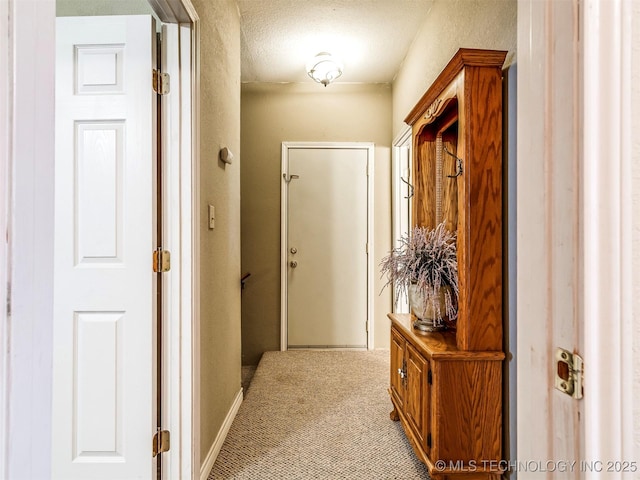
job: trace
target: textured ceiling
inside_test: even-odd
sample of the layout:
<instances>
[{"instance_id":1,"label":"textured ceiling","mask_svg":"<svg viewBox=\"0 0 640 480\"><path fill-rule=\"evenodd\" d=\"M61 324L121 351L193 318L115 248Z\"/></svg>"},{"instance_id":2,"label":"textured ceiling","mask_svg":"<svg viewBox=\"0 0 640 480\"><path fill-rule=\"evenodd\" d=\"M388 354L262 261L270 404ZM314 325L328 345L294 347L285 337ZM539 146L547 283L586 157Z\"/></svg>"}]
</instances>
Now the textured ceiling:
<instances>
[{"instance_id":1,"label":"textured ceiling","mask_svg":"<svg viewBox=\"0 0 640 480\"><path fill-rule=\"evenodd\" d=\"M344 65L344 73L337 81L351 83L387 83L393 80L419 28L431 7L433 0L237 0L242 22L242 71L241 78L243 82L314 82L306 75L305 64L318 53L325 51L340 57Z\"/></svg>"}]
</instances>

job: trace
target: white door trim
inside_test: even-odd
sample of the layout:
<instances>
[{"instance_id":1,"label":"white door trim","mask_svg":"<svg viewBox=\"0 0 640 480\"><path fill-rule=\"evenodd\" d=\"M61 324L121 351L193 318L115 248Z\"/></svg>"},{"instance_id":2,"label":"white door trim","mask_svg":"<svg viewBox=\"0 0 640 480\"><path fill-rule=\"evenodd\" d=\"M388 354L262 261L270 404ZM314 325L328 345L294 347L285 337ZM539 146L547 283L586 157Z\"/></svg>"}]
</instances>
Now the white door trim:
<instances>
[{"instance_id":1,"label":"white door trim","mask_svg":"<svg viewBox=\"0 0 640 480\"><path fill-rule=\"evenodd\" d=\"M200 21L189 0L183 0L183 5L187 6L192 20L190 29L191 40L189 48L191 56L190 65L190 84L184 82L183 87L191 92L190 106L183 102L182 108L186 111L182 118L190 121L191 139L190 147L184 142L183 147L190 152L189 172L183 175L183 204L192 213L188 225L183 216L183 245L190 245L190 255L184 257L190 264L184 267L182 304L183 306L183 318L191 320L183 322L183 331L182 350L183 366L190 366L181 370L181 378L183 382L182 395L182 426L190 425L190 437L185 430L184 438L191 438L190 451L186 444L182 452L183 468L184 474L193 479L197 478L201 464L200 451L200 287L200 203L200 36ZM190 292L192 298L186 297L184 292ZM187 71L183 70L183 75L187 75ZM189 290L183 290L190 286Z\"/></svg>"},{"instance_id":2,"label":"white door trim","mask_svg":"<svg viewBox=\"0 0 640 480\"><path fill-rule=\"evenodd\" d=\"M580 168L581 159L580 136L582 132L580 97L581 80L578 38L578 1L542 2L535 0L520 0L518 5L517 132L517 263L516 267L517 327L517 452L509 451L511 459L581 460L583 446L583 403L555 389L555 351L559 347L578 352L582 352L581 278L582 274L580 229L581 215L579 197L581 189Z\"/></svg>"},{"instance_id":3,"label":"white door trim","mask_svg":"<svg viewBox=\"0 0 640 480\"><path fill-rule=\"evenodd\" d=\"M633 255L631 244L633 221L631 208L632 120L631 64L633 3L629 0L606 2L588 0L580 6L580 43L574 38L567 44L561 38L567 30L566 23L554 25L554 20L566 6L577 3L521 1L518 7L519 64L518 69L518 114L519 120L518 151L518 217L527 219L518 223L518 251L525 254L518 257L518 353L526 352L526 361L518 361L518 376L528 379L523 385L538 385L534 397L528 388L518 388L518 459L544 458L551 452L566 456L555 448L554 441L564 450L568 433L574 437L578 452L573 460L590 462L631 461L635 458L633 396L637 357L633 353L633 332L635 328L632 309L632 275ZM574 346L584 357L584 398L571 409L583 413L574 432L571 425L552 423L548 414L559 412L549 407L549 398L559 396L548 380L554 375L553 348L560 345L545 344L554 329L540 313L553 289L542 265L552 256L564 263L573 253L576 258L575 297L562 296L563 301L574 303L578 313L578 344ZM545 143L544 118L538 114L546 103L539 98L546 79L540 78L541 64L553 74L561 67L552 65L554 47L564 44L566 48L573 48L580 58L578 77L581 89L573 114L580 133L573 139L550 129ZM574 173L576 180L572 189L563 188L560 194L578 199L576 217L545 216L540 192L562 182L541 160L540 145L552 144L554 138L578 142L580 154ZM568 220L579 225L574 245L568 250L559 242L552 243L553 252L540 256L539 232L556 230ZM543 298L532 298L531 291L540 290L538 278L545 278ZM585 471L584 479L600 477L600 473ZM617 473L610 478L632 478L633 474Z\"/></svg>"},{"instance_id":4,"label":"white door trim","mask_svg":"<svg viewBox=\"0 0 640 480\"><path fill-rule=\"evenodd\" d=\"M373 231L373 189L374 167L374 144L370 142L282 142L281 153L281 169L282 175L290 175L287 169L288 161L288 153L289 149L303 148L326 149L338 148L343 149L368 149L367 204L367 241L368 245L367 264L367 347L370 351L374 347L373 316L373 274L374 270L373 263L374 240ZM287 184L283 176L281 182L281 300L280 304L281 310L281 332L280 347L281 351L287 351L287 332L288 328L287 309L288 289L287 270L288 194Z\"/></svg>"},{"instance_id":5,"label":"white door trim","mask_svg":"<svg viewBox=\"0 0 640 480\"><path fill-rule=\"evenodd\" d=\"M173 29L171 40L173 49L167 60L168 73L174 78L172 94L165 103L169 110L167 117L163 118L163 151L170 153L163 158L165 188L163 190L165 241L172 253L172 268L165 278L170 287L165 296L164 315L169 319L163 359L165 384L164 400L166 428L170 429L172 448L163 457L164 478L197 478L200 466L199 429L199 297L199 233L197 220L199 216L199 76L200 72L199 55L199 18L190 0L148 0L159 19Z\"/></svg>"},{"instance_id":6,"label":"white door trim","mask_svg":"<svg viewBox=\"0 0 640 480\"><path fill-rule=\"evenodd\" d=\"M11 156L9 148L10 133L9 128L10 111L9 102L10 68L5 68L0 75L0 478L6 478L5 452L7 447L7 420L8 362L7 354L9 350L8 337L7 301L8 301L7 289L9 274L9 261L10 257L9 244L5 239L9 223L8 209L11 195L10 170L9 160ZM9 65L9 48L11 44L9 33L9 3L0 1L0 38L10 40L0 45L0 65Z\"/></svg>"},{"instance_id":7,"label":"white door trim","mask_svg":"<svg viewBox=\"0 0 640 480\"><path fill-rule=\"evenodd\" d=\"M181 72L182 78L182 127L183 131L182 158L188 161L182 162L181 188L183 212L189 212L190 216L182 216L182 244L185 248L182 270L181 319L181 368L180 372L181 422L183 443L180 452L182 478L197 478L200 466L200 341L200 241L199 228L200 208L200 38L200 26L198 17L189 0L183 0L183 4L190 9L191 25L180 25L181 35L190 36L191 42L181 42L183 68Z\"/></svg>"},{"instance_id":8,"label":"white door trim","mask_svg":"<svg viewBox=\"0 0 640 480\"><path fill-rule=\"evenodd\" d=\"M633 350L632 274L633 257L631 248L632 226L631 154L632 136L631 93L632 1L604 2L586 0L583 14L583 95L584 117L582 192L583 242L583 297L585 380L585 460L634 461L633 414L634 359ZM595 478L598 474L588 473L586 478Z\"/></svg>"},{"instance_id":9,"label":"white door trim","mask_svg":"<svg viewBox=\"0 0 640 480\"><path fill-rule=\"evenodd\" d=\"M0 41L0 63L10 67L0 72L0 137L3 148L0 152L0 183L3 197L0 203L0 291L0 455L0 478L49 478L51 467L51 414L53 283L53 243L54 113L54 82L41 82L41 78L53 79L55 70L55 0L22 1L0 2L0 37L8 41ZM199 349L198 345L199 313L199 237L198 233L199 187L199 19L190 0L149 0L162 21L170 23L182 22L181 31L190 36L190 42L181 42L181 52L190 58L191 69L183 67L182 114L180 126L182 135L181 190L182 204L179 213L182 253L180 279L181 336L171 340L179 342L181 359L179 379L171 388L177 388L181 399L178 409L184 441L171 454L178 462L182 478L196 478L199 471ZM6 312L6 285L12 283L10 298L12 306L11 317ZM9 241L5 243L5 225L10 231Z\"/></svg>"},{"instance_id":10,"label":"white door trim","mask_svg":"<svg viewBox=\"0 0 640 480\"><path fill-rule=\"evenodd\" d=\"M1 305L0 330L2 362L2 398L0 415L5 426L1 429L0 478L49 478L51 458L51 408L53 285L54 125L54 97L55 21L55 0L29 1L1 1L0 32L3 64L0 95L2 108L1 137L9 142L3 144L1 160L11 195L8 205L0 213L10 235L5 252L10 261L1 266L11 287L11 314L6 316L6 304ZM6 235L4 229L0 234L3 243ZM3 283L0 288L4 290L8 286Z\"/></svg>"},{"instance_id":11,"label":"white door trim","mask_svg":"<svg viewBox=\"0 0 640 480\"><path fill-rule=\"evenodd\" d=\"M398 198L401 194L401 179L403 175L401 161L401 149L408 147L410 163L411 165L412 151L412 128L406 124L393 141L392 160L392 183L391 187L392 203L392 248L395 248L401 235L401 203ZM393 289L392 306L392 312L397 312L398 304L406 307L408 312L408 299L398 298L398 302L396 302L397 295L397 291L394 285ZM409 203L409 218L411 218L411 202ZM407 180L411 182L411 176Z\"/></svg>"},{"instance_id":12,"label":"white door trim","mask_svg":"<svg viewBox=\"0 0 640 480\"><path fill-rule=\"evenodd\" d=\"M180 106L182 87L179 52L179 28L176 24L162 23L162 42L160 50L161 59L159 68L174 80L170 94L162 98L161 121L163 203L162 207L163 239L162 247L170 251L172 255L171 270L163 275L162 310L164 343L162 364L163 368L162 416L163 428L171 430L173 445L168 454L163 454L163 472L167 472L170 478L179 477L180 458L178 454L182 448L183 440L183 432L179 414L172 406L180 404L180 372L181 360L179 354L180 342L175 340L180 338L180 328L182 321L180 306L180 287L183 253L180 232L175 229L173 222L180 219L180 186L181 180L180 161L176 164L173 160L179 158L182 152L182 141L180 129L174 126L175 119L181 116Z\"/></svg>"}]
</instances>

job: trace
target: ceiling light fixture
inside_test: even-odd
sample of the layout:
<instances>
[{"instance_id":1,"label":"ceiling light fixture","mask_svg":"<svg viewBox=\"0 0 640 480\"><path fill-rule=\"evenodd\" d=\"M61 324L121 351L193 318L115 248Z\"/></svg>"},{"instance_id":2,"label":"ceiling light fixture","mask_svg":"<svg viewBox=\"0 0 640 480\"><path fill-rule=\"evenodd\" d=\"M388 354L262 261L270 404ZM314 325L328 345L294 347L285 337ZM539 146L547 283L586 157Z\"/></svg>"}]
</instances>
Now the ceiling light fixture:
<instances>
[{"instance_id":1,"label":"ceiling light fixture","mask_svg":"<svg viewBox=\"0 0 640 480\"><path fill-rule=\"evenodd\" d=\"M306 69L308 74L313 80L326 86L341 76L343 67L341 63L330 54L326 52L321 52L314 57L307 65Z\"/></svg>"}]
</instances>

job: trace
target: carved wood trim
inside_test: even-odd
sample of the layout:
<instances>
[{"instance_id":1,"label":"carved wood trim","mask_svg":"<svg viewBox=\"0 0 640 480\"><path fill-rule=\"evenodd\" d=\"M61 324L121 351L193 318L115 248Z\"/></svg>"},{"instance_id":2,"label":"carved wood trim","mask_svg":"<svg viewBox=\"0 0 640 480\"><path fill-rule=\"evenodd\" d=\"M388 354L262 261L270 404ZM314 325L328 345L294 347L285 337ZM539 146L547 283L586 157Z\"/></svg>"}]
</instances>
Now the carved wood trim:
<instances>
[{"instance_id":1,"label":"carved wood trim","mask_svg":"<svg viewBox=\"0 0 640 480\"><path fill-rule=\"evenodd\" d=\"M453 100L457 100L460 93L458 90L458 79L456 79L443 91L436 98L422 114L420 114L418 119L414 125L413 124L414 129L419 126L421 128L432 123L438 119L449 106Z\"/></svg>"},{"instance_id":2,"label":"carved wood trim","mask_svg":"<svg viewBox=\"0 0 640 480\"><path fill-rule=\"evenodd\" d=\"M438 116L439 108L442 103L442 99L438 98L428 107L425 113L424 119L430 122Z\"/></svg>"},{"instance_id":3,"label":"carved wood trim","mask_svg":"<svg viewBox=\"0 0 640 480\"><path fill-rule=\"evenodd\" d=\"M412 125L418 121L421 117L423 112L434 102L441 93L455 78L466 66L493 66L501 68L506 57L507 51L502 51L460 48L451 60L418 102L405 119L406 124Z\"/></svg>"}]
</instances>

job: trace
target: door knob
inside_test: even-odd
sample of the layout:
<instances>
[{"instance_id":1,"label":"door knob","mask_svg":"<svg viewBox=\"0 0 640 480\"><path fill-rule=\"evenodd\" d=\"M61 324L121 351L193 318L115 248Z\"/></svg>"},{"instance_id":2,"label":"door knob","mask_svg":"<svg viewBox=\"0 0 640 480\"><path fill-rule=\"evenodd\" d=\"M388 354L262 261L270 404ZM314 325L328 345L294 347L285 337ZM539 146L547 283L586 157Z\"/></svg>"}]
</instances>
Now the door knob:
<instances>
[{"instance_id":1,"label":"door knob","mask_svg":"<svg viewBox=\"0 0 640 480\"><path fill-rule=\"evenodd\" d=\"M293 247L290 250L291 254L296 254L297 252L297 248Z\"/></svg>"},{"instance_id":2,"label":"door knob","mask_svg":"<svg viewBox=\"0 0 640 480\"><path fill-rule=\"evenodd\" d=\"M291 261L290 264L291 268L296 268L297 266L297 261Z\"/></svg>"}]
</instances>

